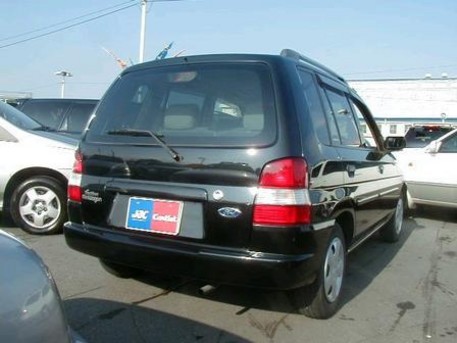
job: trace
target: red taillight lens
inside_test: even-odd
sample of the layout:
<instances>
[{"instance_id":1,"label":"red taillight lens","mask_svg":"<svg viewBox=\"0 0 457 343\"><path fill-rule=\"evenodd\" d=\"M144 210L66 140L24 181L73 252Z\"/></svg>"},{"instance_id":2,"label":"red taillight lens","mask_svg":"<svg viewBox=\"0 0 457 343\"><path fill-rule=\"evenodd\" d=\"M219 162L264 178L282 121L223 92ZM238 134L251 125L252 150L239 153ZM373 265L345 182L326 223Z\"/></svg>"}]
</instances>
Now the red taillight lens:
<instances>
[{"instance_id":1,"label":"red taillight lens","mask_svg":"<svg viewBox=\"0 0 457 343\"><path fill-rule=\"evenodd\" d=\"M68 184L67 194L68 196L68 200L81 203L82 199L82 193L81 180L83 169L83 158L81 153L77 151L75 154L75 160L73 165L73 169Z\"/></svg>"},{"instance_id":2,"label":"red taillight lens","mask_svg":"<svg viewBox=\"0 0 457 343\"><path fill-rule=\"evenodd\" d=\"M300 158L290 158L272 162L266 165L263 170L260 179L260 187L296 188L307 187L308 181L306 161Z\"/></svg>"},{"instance_id":3,"label":"red taillight lens","mask_svg":"<svg viewBox=\"0 0 457 343\"><path fill-rule=\"evenodd\" d=\"M73 166L73 173L83 174L83 159L82 154L78 151L76 151L75 154L75 160Z\"/></svg>"},{"instance_id":4,"label":"red taillight lens","mask_svg":"<svg viewBox=\"0 0 457 343\"><path fill-rule=\"evenodd\" d=\"M289 226L294 225L307 224L311 222L311 204L308 191L308 174L306 161L301 158L288 158L269 163L263 168L259 182L260 186L257 193L254 205L253 216L253 225L280 226Z\"/></svg>"},{"instance_id":5,"label":"red taillight lens","mask_svg":"<svg viewBox=\"0 0 457 343\"><path fill-rule=\"evenodd\" d=\"M69 185L68 188L68 199L75 202L81 202L82 200L82 190L80 186L73 185Z\"/></svg>"}]
</instances>

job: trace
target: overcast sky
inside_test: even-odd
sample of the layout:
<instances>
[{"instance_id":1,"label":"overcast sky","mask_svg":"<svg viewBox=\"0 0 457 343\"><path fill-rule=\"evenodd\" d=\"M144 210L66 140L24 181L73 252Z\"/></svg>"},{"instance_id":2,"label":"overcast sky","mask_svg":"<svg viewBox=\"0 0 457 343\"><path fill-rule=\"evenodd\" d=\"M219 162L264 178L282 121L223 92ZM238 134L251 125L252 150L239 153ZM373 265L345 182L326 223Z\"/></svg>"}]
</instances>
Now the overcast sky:
<instances>
[{"instance_id":1,"label":"overcast sky","mask_svg":"<svg viewBox=\"0 0 457 343\"><path fill-rule=\"evenodd\" d=\"M278 54L282 48L292 48L330 67L348 79L420 78L428 73L438 78L444 72L451 77L457 77L457 0L212 0L156 1L148 5L145 60L152 60L170 42L174 42L169 56L184 50L183 55L211 53L248 52ZM1 0L0 8L0 91L32 92L34 97L60 97L60 80L54 73L60 70L70 71L74 76L67 79L66 97L99 98L120 71L114 59L102 47L107 48L126 61L138 62L140 25L140 0L76 0L29 0L13 1ZM76 26L64 30L60 29L72 25ZM40 35L44 37L32 39Z\"/></svg>"}]
</instances>

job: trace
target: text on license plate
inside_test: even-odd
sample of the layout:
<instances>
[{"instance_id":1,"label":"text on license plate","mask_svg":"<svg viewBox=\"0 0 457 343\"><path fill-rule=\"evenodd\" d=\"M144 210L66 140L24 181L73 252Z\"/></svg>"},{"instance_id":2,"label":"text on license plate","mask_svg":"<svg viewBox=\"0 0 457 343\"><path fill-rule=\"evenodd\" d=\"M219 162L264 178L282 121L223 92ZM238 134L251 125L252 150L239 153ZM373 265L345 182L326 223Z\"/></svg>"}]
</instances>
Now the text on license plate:
<instances>
[{"instance_id":1,"label":"text on license plate","mask_svg":"<svg viewBox=\"0 0 457 343\"><path fill-rule=\"evenodd\" d=\"M174 235L178 235L179 231L183 207L183 203L179 201L174 201L155 199L132 197L129 200L126 222L126 227L129 229Z\"/></svg>"}]
</instances>

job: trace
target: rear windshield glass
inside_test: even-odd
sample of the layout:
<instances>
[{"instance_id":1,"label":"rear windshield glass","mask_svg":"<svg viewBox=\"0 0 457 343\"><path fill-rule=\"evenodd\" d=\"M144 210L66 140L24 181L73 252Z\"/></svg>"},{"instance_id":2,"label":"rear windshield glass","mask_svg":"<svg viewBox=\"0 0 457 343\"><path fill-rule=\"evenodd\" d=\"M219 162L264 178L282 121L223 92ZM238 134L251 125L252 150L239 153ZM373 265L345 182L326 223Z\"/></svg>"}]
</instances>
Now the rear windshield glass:
<instances>
[{"instance_id":1,"label":"rear windshield glass","mask_svg":"<svg viewBox=\"0 0 457 343\"><path fill-rule=\"evenodd\" d=\"M150 136L143 134L148 131L160 136L167 144L184 145L208 145L212 146L237 145L267 145L274 141L276 132L274 94L269 70L266 65L258 63L245 64L241 63L216 63L210 64L173 66L140 70L125 75L112 86L101 103L87 135L87 141L126 144L158 144Z\"/></svg>"},{"instance_id":2,"label":"rear windshield glass","mask_svg":"<svg viewBox=\"0 0 457 343\"><path fill-rule=\"evenodd\" d=\"M405 136L406 144L406 148L417 148L424 147L430 143L430 142L439 138L445 134L453 130L453 127L428 126L420 126L418 127L413 127L409 129Z\"/></svg>"},{"instance_id":3,"label":"rear windshield glass","mask_svg":"<svg viewBox=\"0 0 457 343\"><path fill-rule=\"evenodd\" d=\"M64 114L68 107L68 103L60 102L45 102L39 101L31 101L25 102L23 106L19 109L37 121L44 125L53 129L58 129L61 122Z\"/></svg>"}]
</instances>

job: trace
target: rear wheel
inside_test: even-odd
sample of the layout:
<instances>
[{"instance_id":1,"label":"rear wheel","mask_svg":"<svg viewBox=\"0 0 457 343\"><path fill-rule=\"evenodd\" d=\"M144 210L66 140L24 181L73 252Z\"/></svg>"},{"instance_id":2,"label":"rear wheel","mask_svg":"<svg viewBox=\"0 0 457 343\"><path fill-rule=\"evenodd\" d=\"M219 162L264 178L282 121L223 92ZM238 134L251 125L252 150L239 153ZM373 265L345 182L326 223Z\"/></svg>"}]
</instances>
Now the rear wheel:
<instances>
[{"instance_id":1,"label":"rear wheel","mask_svg":"<svg viewBox=\"0 0 457 343\"><path fill-rule=\"evenodd\" d=\"M399 239L402 231L403 221L405 213L404 214L405 198L403 194L398 200L396 206L395 211L392 217L380 231L381 238L387 242L397 242Z\"/></svg>"},{"instance_id":2,"label":"rear wheel","mask_svg":"<svg viewBox=\"0 0 457 343\"><path fill-rule=\"evenodd\" d=\"M53 234L61 232L63 224L67 218L66 209L66 194L65 187L55 179L50 177L33 177L22 182L14 191L11 198L10 213L12 218L17 225L27 232L34 234Z\"/></svg>"},{"instance_id":3,"label":"rear wheel","mask_svg":"<svg viewBox=\"0 0 457 343\"><path fill-rule=\"evenodd\" d=\"M338 310L344 278L346 266L346 248L343 233L341 227L335 223L335 227L329 239L316 281L312 284L289 292L299 312L311 318L324 319L331 317Z\"/></svg>"},{"instance_id":4,"label":"rear wheel","mask_svg":"<svg viewBox=\"0 0 457 343\"><path fill-rule=\"evenodd\" d=\"M140 275L142 271L139 269L120 264L105 260L106 259L100 259L100 263L104 270L113 275L120 278L129 278L134 277Z\"/></svg>"}]
</instances>

